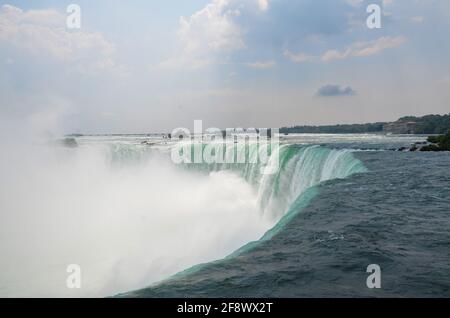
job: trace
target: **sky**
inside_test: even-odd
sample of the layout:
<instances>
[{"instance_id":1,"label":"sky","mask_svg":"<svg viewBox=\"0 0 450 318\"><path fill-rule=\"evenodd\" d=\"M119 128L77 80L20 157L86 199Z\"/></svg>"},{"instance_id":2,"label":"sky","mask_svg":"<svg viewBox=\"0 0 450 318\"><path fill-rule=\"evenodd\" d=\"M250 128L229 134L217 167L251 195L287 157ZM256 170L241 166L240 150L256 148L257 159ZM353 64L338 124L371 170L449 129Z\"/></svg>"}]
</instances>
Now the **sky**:
<instances>
[{"instance_id":1,"label":"sky","mask_svg":"<svg viewBox=\"0 0 450 318\"><path fill-rule=\"evenodd\" d=\"M131 0L59 1L0 1L0 125L54 133L134 133L169 132L178 127L193 128L193 120L203 120L204 128L269 127L391 121L405 115L443 114L450 112L450 0L172 0L158 1ZM367 28L367 7L376 3L382 8L381 29ZM80 6L81 29L67 28L67 8L72 2Z\"/></svg>"}]
</instances>

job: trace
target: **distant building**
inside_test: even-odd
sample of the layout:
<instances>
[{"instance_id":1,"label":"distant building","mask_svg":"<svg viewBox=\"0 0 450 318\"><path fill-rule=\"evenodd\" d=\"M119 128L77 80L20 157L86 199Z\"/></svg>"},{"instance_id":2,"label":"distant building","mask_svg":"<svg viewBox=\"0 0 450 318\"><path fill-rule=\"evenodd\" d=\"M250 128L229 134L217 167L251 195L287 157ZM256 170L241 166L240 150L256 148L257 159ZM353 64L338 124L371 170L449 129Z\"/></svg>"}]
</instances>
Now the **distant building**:
<instances>
[{"instance_id":1,"label":"distant building","mask_svg":"<svg viewBox=\"0 0 450 318\"><path fill-rule=\"evenodd\" d=\"M398 121L396 122L388 123L383 126L383 132L387 133L398 134L414 134L418 125L417 122L409 121Z\"/></svg>"}]
</instances>

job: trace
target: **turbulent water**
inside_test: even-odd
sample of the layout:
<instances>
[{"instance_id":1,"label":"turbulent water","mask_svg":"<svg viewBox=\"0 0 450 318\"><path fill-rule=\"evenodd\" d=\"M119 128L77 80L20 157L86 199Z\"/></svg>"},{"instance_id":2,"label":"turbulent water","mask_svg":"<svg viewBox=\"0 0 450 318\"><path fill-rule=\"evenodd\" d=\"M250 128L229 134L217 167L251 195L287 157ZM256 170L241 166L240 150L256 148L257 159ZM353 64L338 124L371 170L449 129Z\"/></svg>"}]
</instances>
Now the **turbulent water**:
<instances>
[{"instance_id":1,"label":"turbulent water","mask_svg":"<svg viewBox=\"0 0 450 318\"><path fill-rule=\"evenodd\" d=\"M23 155L31 149L17 149L3 158L0 209L2 218L0 248L2 259L0 267L0 296L102 296L157 297L200 296L236 297L273 296L450 296L450 200L450 155L446 153L402 153L388 150L423 140L420 136L344 135L295 135L283 138L280 146L270 150L280 165L275 174L263 174L261 163L175 164L170 160L171 143L157 136L78 137L79 147L74 149L36 145L32 147L33 157ZM374 291L366 287L366 269L369 264L379 264L382 271L382 288ZM74 290L66 287L68 264L80 264L82 271L82 288ZM246 151L236 146L236 158L249 156L256 151L251 147Z\"/></svg>"}]
</instances>

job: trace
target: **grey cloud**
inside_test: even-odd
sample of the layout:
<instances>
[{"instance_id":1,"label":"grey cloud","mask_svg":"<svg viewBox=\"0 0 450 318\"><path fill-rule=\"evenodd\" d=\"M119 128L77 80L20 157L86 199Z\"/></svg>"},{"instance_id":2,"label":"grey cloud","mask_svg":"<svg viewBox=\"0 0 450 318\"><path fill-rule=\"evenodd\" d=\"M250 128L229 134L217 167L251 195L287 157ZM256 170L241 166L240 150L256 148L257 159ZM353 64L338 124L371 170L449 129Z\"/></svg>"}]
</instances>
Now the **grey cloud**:
<instances>
[{"instance_id":1,"label":"grey cloud","mask_svg":"<svg viewBox=\"0 0 450 318\"><path fill-rule=\"evenodd\" d=\"M322 87L317 91L316 95L320 97L324 97L345 96L352 96L356 94L356 91L352 88L350 86L346 87L342 87L339 85L333 85L329 84Z\"/></svg>"}]
</instances>

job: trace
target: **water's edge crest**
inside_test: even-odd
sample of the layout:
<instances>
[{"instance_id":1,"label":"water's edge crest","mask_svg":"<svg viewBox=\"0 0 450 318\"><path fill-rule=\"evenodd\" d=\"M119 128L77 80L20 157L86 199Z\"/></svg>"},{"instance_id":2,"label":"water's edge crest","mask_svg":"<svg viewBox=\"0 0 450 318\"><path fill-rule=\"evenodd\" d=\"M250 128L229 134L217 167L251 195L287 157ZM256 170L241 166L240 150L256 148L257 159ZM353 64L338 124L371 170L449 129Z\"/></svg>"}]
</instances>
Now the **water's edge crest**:
<instances>
[{"instance_id":1,"label":"water's edge crest","mask_svg":"<svg viewBox=\"0 0 450 318\"><path fill-rule=\"evenodd\" d=\"M354 157L352 150L344 149L332 149L315 145L311 146L283 145L275 150L278 151L280 168L276 174L270 175L259 175L260 168L258 164L233 164L195 165L194 169L210 171L232 170L237 173L255 188L258 193L258 200L263 212L268 213L277 220L276 224L263 235L259 240L250 242L244 245L224 258L204 263L198 264L177 273L161 281L155 283L141 290L152 288L165 283L182 278L197 272L210 265L227 262L257 247L264 242L269 240L282 231L284 227L304 209L319 193L321 184L330 180L347 178L354 174L367 172L365 165L358 159ZM136 291L130 291L116 296L125 296Z\"/></svg>"}]
</instances>

